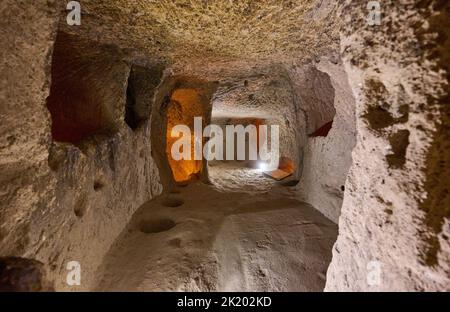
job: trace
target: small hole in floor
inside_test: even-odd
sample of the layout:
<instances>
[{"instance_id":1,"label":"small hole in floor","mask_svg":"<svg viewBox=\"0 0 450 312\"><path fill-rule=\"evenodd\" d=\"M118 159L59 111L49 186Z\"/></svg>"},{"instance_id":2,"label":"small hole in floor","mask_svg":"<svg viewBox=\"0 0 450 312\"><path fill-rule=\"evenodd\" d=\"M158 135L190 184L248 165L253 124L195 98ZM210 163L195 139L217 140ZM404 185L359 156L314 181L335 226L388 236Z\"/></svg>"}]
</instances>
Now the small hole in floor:
<instances>
[{"instance_id":1,"label":"small hole in floor","mask_svg":"<svg viewBox=\"0 0 450 312\"><path fill-rule=\"evenodd\" d=\"M164 218L162 219L157 219L147 220L142 222L140 227L140 231L147 234L158 233L167 231L171 229L176 226L176 224L173 220Z\"/></svg>"},{"instance_id":2,"label":"small hole in floor","mask_svg":"<svg viewBox=\"0 0 450 312\"><path fill-rule=\"evenodd\" d=\"M74 214L79 218L83 217L87 210L87 203L85 198L83 197L79 199L78 199L75 205L74 210Z\"/></svg>"},{"instance_id":3,"label":"small hole in floor","mask_svg":"<svg viewBox=\"0 0 450 312\"><path fill-rule=\"evenodd\" d=\"M162 205L166 207L178 207L184 204L184 200L178 197L172 196L168 196L162 200Z\"/></svg>"},{"instance_id":4,"label":"small hole in floor","mask_svg":"<svg viewBox=\"0 0 450 312\"><path fill-rule=\"evenodd\" d=\"M93 187L96 192L101 190L104 186L104 184L100 181L96 181L95 180L94 185Z\"/></svg>"},{"instance_id":5,"label":"small hole in floor","mask_svg":"<svg viewBox=\"0 0 450 312\"><path fill-rule=\"evenodd\" d=\"M74 212L77 217L80 218L84 215L84 211L78 207L75 207Z\"/></svg>"},{"instance_id":6,"label":"small hole in floor","mask_svg":"<svg viewBox=\"0 0 450 312\"><path fill-rule=\"evenodd\" d=\"M343 184L341 187L341 191L344 192L345 190L345 186Z\"/></svg>"}]
</instances>

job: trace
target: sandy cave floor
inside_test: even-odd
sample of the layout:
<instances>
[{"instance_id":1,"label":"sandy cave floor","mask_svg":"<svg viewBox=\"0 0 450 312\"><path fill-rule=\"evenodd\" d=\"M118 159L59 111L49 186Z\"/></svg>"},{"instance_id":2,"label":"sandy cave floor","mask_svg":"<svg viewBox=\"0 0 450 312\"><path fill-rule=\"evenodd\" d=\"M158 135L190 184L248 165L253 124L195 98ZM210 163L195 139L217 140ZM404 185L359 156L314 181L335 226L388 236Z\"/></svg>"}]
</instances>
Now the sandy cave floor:
<instances>
[{"instance_id":1,"label":"sandy cave floor","mask_svg":"<svg viewBox=\"0 0 450 312\"><path fill-rule=\"evenodd\" d=\"M320 291L324 288L326 271L331 258L331 250L337 236L337 226L312 207L293 198L290 187L283 186L264 176L257 169L247 169L221 164L209 167L212 185L198 182L178 189L174 193L163 195L141 206L105 257L103 263L98 272L96 290L105 291Z\"/></svg>"},{"instance_id":2,"label":"sandy cave floor","mask_svg":"<svg viewBox=\"0 0 450 312\"><path fill-rule=\"evenodd\" d=\"M270 191L277 183L272 179L263 174L260 169L246 167L245 162L233 161L217 161L208 163L209 178L214 187L218 190L224 192L242 192L254 194L262 193Z\"/></svg>"}]
</instances>

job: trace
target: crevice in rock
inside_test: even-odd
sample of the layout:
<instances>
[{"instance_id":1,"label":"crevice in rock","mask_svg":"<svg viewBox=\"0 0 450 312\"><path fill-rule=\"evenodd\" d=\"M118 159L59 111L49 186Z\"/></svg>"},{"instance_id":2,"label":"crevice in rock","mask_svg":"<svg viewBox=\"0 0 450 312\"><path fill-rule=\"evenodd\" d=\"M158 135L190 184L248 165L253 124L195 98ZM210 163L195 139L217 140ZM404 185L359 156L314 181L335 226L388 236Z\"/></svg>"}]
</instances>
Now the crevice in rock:
<instances>
[{"instance_id":1,"label":"crevice in rock","mask_svg":"<svg viewBox=\"0 0 450 312\"><path fill-rule=\"evenodd\" d=\"M393 153L386 156L386 159L390 168L398 169L403 167L406 161L406 154L409 143L409 139L410 133L408 130L400 130L390 136L389 140L391 147Z\"/></svg>"},{"instance_id":2,"label":"crevice in rock","mask_svg":"<svg viewBox=\"0 0 450 312\"><path fill-rule=\"evenodd\" d=\"M136 130L140 126L146 121L150 119L152 107L153 98L155 90L161 80L163 73L161 66L152 66L146 67L134 64L131 67L130 73L127 84L125 112L125 122L132 130Z\"/></svg>"},{"instance_id":3,"label":"crevice in rock","mask_svg":"<svg viewBox=\"0 0 450 312\"><path fill-rule=\"evenodd\" d=\"M84 216L87 211L88 207L88 204L87 199L85 195L81 195L76 201L74 207L74 213L76 217L81 218Z\"/></svg>"},{"instance_id":4,"label":"crevice in rock","mask_svg":"<svg viewBox=\"0 0 450 312\"><path fill-rule=\"evenodd\" d=\"M329 132L330 131L332 127L333 121L329 121L331 122L328 122L316 130L316 131L309 135L311 137L327 137Z\"/></svg>"}]
</instances>

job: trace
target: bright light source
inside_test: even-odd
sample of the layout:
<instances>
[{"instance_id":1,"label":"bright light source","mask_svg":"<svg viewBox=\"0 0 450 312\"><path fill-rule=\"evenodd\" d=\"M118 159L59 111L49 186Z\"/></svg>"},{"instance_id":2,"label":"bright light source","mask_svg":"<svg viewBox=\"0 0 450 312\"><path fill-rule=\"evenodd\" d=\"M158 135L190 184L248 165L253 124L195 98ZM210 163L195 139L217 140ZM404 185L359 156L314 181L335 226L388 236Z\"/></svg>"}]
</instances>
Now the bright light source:
<instances>
[{"instance_id":1,"label":"bright light source","mask_svg":"<svg viewBox=\"0 0 450 312\"><path fill-rule=\"evenodd\" d=\"M266 163L264 162L259 162L258 164L258 168L262 171L263 171L267 170L267 166L268 167Z\"/></svg>"}]
</instances>

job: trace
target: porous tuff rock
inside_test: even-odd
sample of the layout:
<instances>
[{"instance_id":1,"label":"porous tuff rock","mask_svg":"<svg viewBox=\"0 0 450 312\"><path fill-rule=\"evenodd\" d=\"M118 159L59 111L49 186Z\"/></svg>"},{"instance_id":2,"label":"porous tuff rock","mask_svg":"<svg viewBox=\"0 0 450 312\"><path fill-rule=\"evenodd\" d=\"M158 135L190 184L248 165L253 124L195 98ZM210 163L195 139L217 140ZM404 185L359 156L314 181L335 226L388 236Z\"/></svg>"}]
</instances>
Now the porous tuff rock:
<instances>
[{"instance_id":1,"label":"porous tuff rock","mask_svg":"<svg viewBox=\"0 0 450 312\"><path fill-rule=\"evenodd\" d=\"M350 84L356 99L357 129L357 143L353 153L353 163L347 181L342 213L339 220L339 235L333 250L333 257L327 275L326 291L392 291L396 290L411 291L450 291L450 244L448 163L449 155L449 126L448 77L448 57L449 3L445 1L399 1L383 2L383 16L380 26L371 27L366 24L365 1L348 1L343 11L347 22L342 34L341 49ZM377 268L380 268L380 279L373 283Z\"/></svg>"},{"instance_id":2,"label":"porous tuff rock","mask_svg":"<svg viewBox=\"0 0 450 312\"><path fill-rule=\"evenodd\" d=\"M341 63L336 64L327 57L321 57L315 65L296 67L291 71L291 79L294 83L296 92L299 98L299 106L305 110L307 136L304 140L303 146L302 171L301 180L298 186L299 196L318 210L335 223L339 220L345 189L345 184L348 171L352 163L352 157L351 152L355 145L356 120L355 115L355 104L352 92L348 83L348 79ZM312 133L321 128L331 121L331 129L323 136L313 136Z\"/></svg>"},{"instance_id":3,"label":"porous tuff rock","mask_svg":"<svg viewBox=\"0 0 450 312\"><path fill-rule=\"evenodd\" d=\"M2 72L0 96L1 100L0 147L1 188L0 227L0 256L32 257L44 263L57 290L90 290L93 274L105 253L137 207L161 192L158 172L151 156L149 116L137 130L133 130L124 122L127 83L131 64L116 48L102 45L76 36L63 36L71 47L58 52L58 42L53 56L53 47L61 34L56 37L58 16L63 9L59 1L35 1L32 5L14 1L2 1L0 8L3 24L0 38L2 43L0 68ZM47 97L52 98L52 91L59 92L64 83L53 85L57 90L51 90L52 76L57 84L60 77L81 87L77 94L96 100L90 104L100 103L102 108L111 112L109 120L113 126L106 131L95 132L74 144L54 141L51 134L51 116L47 108ZM79 261L82 271L82 286L69 288L66 282L66 266L69 261ZM66 57L72 61L64 66L51 67L62 57ZM153 94L149 92L143 100L152 101ZM81 111L63 115L72 119ZM63 95L62 100L71 103L72 97ZM140 63L143 67L154 68L146 63Z\"/></svg>"},{"instance_id":4,"label":"porous tuff rock","mask_svg":"<svg viewBox=\"0 0 450 312\"><path fill-rule=\"evenodd\" d=\"M199 57L205 61L209 60L271 58L269 59L304 58L323 54L332 46L337 47L339 34L336 25L336 7L334 1L303 0L283 1L275 0L253 1L230 1L226 0L214 1L173 1L119 0L112 3L106 0L89 0L82 3L83 16L81 27L69 27L62 19L61 26L64 30L81 34L102 42L118 44L124 48L159 59L165 59L171 62Z\"/></svg>"}]
</instances>

